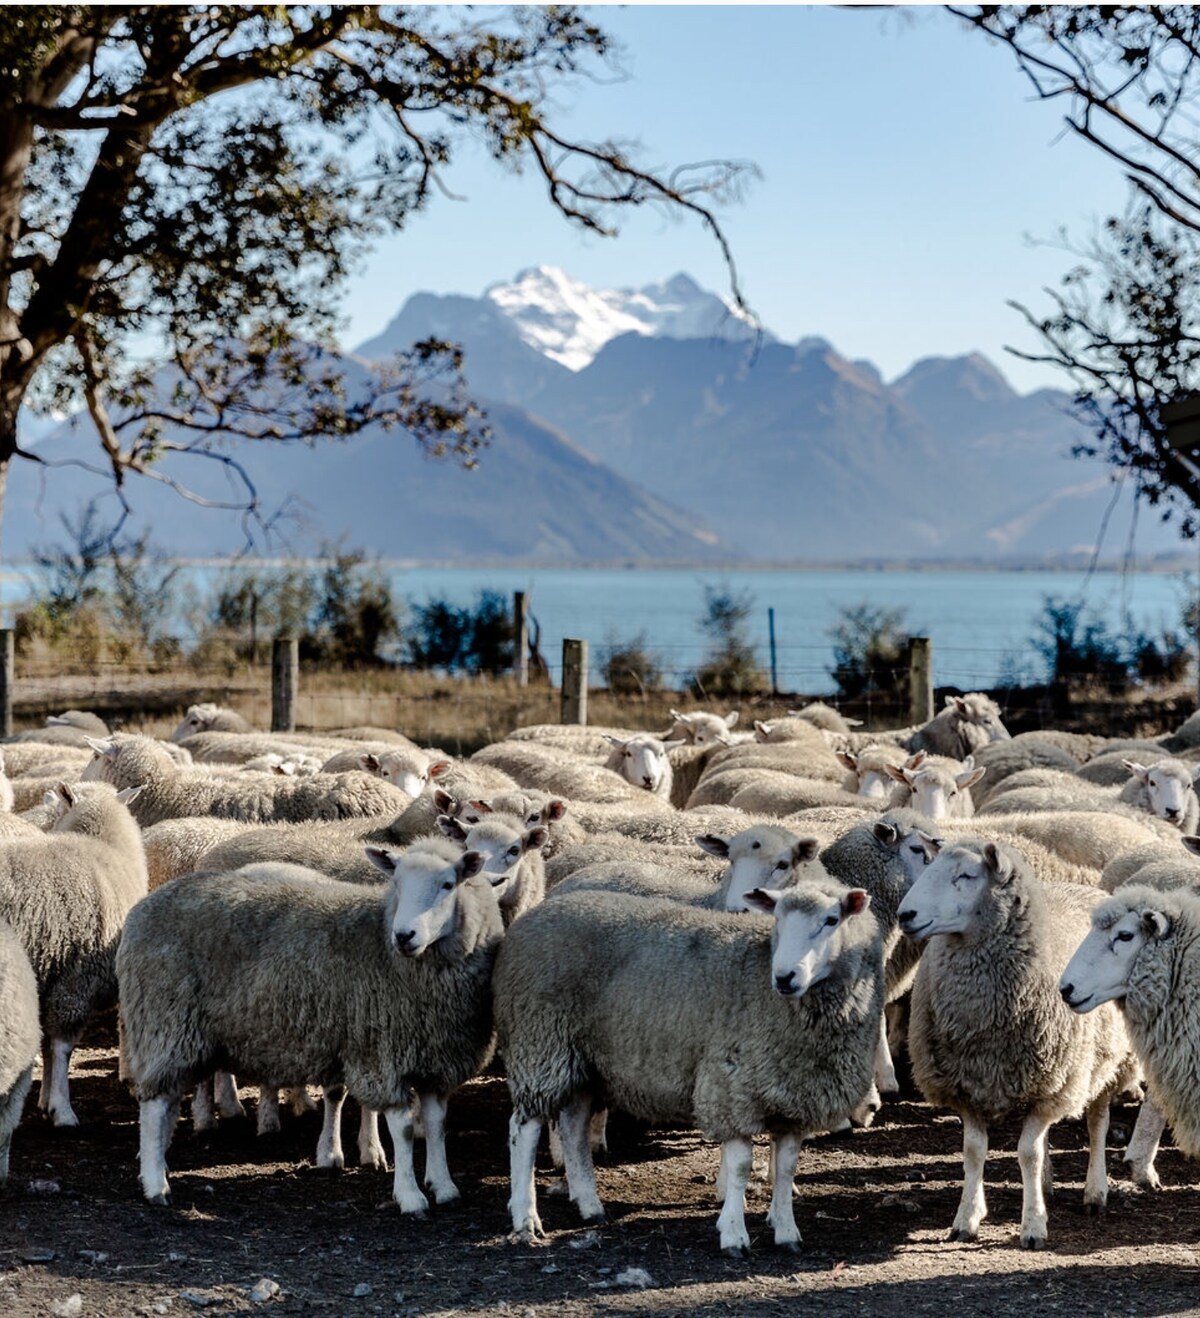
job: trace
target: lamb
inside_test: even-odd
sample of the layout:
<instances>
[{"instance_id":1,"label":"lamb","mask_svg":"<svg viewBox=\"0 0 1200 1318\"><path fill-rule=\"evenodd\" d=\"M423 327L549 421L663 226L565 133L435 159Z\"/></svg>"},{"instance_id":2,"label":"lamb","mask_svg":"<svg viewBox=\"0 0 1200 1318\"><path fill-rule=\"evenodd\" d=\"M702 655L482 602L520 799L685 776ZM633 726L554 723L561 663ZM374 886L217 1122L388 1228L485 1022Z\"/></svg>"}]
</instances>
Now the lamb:
<instances>
[{"instance_id":1,"label":"lamb","mask_svg":"<svg viewBox=\"0 0 1200 1318\"><path fill-rule=\"evenodd\" d=\"M694 909L677 903L608 893L578 893L547 901L511 927L495 972L496 1019L514 1108L510 1124L512 1226L518 1238L530 1241L543 1234L536 1204L534 1157L543 1122L558 1120L570 1193L586 1222L603 1219L587 1137L593 1086L604 1100L647 1120L695 1123L708 1138L722 1141L724 1204L718 1221L721 1249L737 1256L749 1252L743 1197L752 1166L752 1135L771 1129L777 1166L769 1220L778 1246L795 1250L800 1240L792 1209L792 1181L801 1134L838 1125L869 1089L882 997L882 947L865 892L818 880L784 890L758 890L753 901L772 921Z\"/></svg>"},{"instance_id":2,"label":"lamb","mask_svg":"<svg viewBox=\"0 0 1200 1318\"><path fill-rule=\"evenodd\" d=\"M93 743L95 757L83 773L84 780L108 781L119 789L140 784L144 789L136 801L135 818L145 827L168 818L205 815L255 822L292 819L340 819L394 813L407 799L389 784L361 772L300 778L249 775L236 779L183 774L153 740L138 736L121 736Z\"/></svg>"},{"instance_id":3,"label":"lamb","mask_svg":"<svg viewBox=\"0 0 1200 1318\"><path fill-rule=\"evenodd\" d=\"M112 1005L116 999L114 956L126 914L147 891L147 876L140 835L128 808L137 791L77 794L65 784L58 788L60 812L48 836L8 838L0 849L0 915L12 925L27 952L37 979L44 1034L43 1077L38 1106L47 1111L57 1127L79 1125L69 1097L70 1055L93 1012Z\"/></svg>"},{"instance_id":4,"label":"lamb","mask_svg":"<svg viewBox=\"0 0 1200 1318\"><path fill-rule=\"evenodd\" d=\"M1068 1012L1058 991L1059 970L1089 924L1096 896L1083 887L1043 884L1034 877L1018 851L976 839L943 847L906 895L899 914L900 927L912 937L927 943L914 983L909 1034L914 1079L929 1103L957 1111L964 1134L964 1189L950 1238L973 1241L986 1214L983 1175L989 1125L1015 1111L1026 1114L1017 1151L1024 1185L1020 1243L1031 1250L1045 1246L1048 1220L1044 1192L1050 1176L1045 1137L1052 1123L1087 1111L1089 1158L1084 1205L1099 1212L1107 1202L1105 1147L1111 1098L1135 1080L1137 1068L1122 1021L1115 1008L1084 1021Z\"/></svg>"},{"instance_id":5,"label":"lamb","mask_svg":"<svg viewBox=\"0 0 1200 1318\"><path fill-rule=\"evenodd\" d=\"M914 767L913 762L918 756L913 756L901 766L888 766L887 772L896 784L890 804L894 808L912 808L929 819L956 818L971 818L976 811L969 789L985 775L987 769L975 767L972 755L953 768L922 757Z\"/></svg>"},{"instance_id":6,"label":"lamb","mask_svg":"<svg viewBox=\"0 0 1200 1318\"><path fill-rule=\"evenodd\" d=\"M493 1052L491 977L504 927L491 885L472 881L482 868L483 858L440 838L402 852L376 847L370 857L390 879L385 887L360 887L280 875L206 874L156 890L131 913L118 955L125 1066L140 1105L141 1183L150 1203L169 1204L165 1155L183 1091L222 1063L272 1084L320 1083L329 1091L322 1165L340 1166L339 1102L347 1090L365 1107L385 1112L395 1149L394 1197L404 1213L425 1214L429 1205L414 1176L412 1099L419 1099L426 1133L426 1180L439 1204L459 1198L445 1158L445 1116L448 1096L485 1067ZM288 1011L276 1009L281 970L288 981ZM169 1014L160 1009L164 999L177 1005Z\"/></svg>"},{"instance_id":7,"label":"lamb","mask_svg":"<svg viewBox=\"0 0 1200 1318\"><path fill-rule=\"evenodd\" d=\"M0 919L0 1187L8 1178L12 1134L19 1123L32 1080L33 1065L38 1055L41 1039L38 1005L38 983L28 956L17 933L5 920Z\"/></svg>"},{"instance_id":8,"label":"lamb","mask_svg":"<svg viewBox=\"0 0 1200 1318\"><path fill-rule=\"evenodd\" d=\"M903 743L910 752L921 750L959 760L979 751L988 743L1009 740L1010 736L1002 721L999 706L983 693L974 692L961 696L947 696L945 706L935 717L904 739Z\"/></svg>"},{"instance_id":9,"label":"lamb","mask_svg":"<svg viewBox=\"0 0 1200 1318\"><path fill-rule=\"evenodd\" d=\"M671 708L669 712L672 723L670 729L662 736L662 740L677 740L699 747L715 745L729 745L733 729L739 721L740 711L734 710L723 717L703 710L683 713Z\"/></svg>"},{"instance_id":10,"label":"lamb","mask_svg":"<svg viewBox=\"0 0 1200 1318\"><path fill-rule=\"evenodd\" d=\"M231 709L211 703L194 704L188 708L181 722L171 734L170 740L177 743L181 742L186 738L202 732L219 732L250 733L255 729L240 715Z\"/></svg>"},{"instance_id":11,"label":"lamb","mask_svg":"<svg viewBox=\"0 0 1200 1318\"><path fill-rule=\"evenodd\" d=\"M1134 1049L1147 1078L1148 1095L1127 1155L1140 1182L1157 1186L1152 1160L1162 1128L1169 1122L1178 1146L1191 1157L1200 1156L1200 1114L1195 1081L1196 1068L1195 989L1200 970L1196 949L1200 920L1200 898L1190 886L1165 891L1136 882L1121 889L1093 911L1092 926L1061 975L1060 986L1064 1002L1076 1013L1089 1013L1109 1003L1119 1003ZM1148 1141L1149 1159L1139 1178L1135 1148L1148 1115L1154 1128Z\"/></svg>"},{"instance_id":12,"label":"lamb","mask_svg":"<svg viewBox=\"0 0 1200 1318\"><path fill-rule=\"evenodd\" d=\"M1119 797L1120 801L1149 812L1185 834L1192 834L1200 824L1200 803L1195 790L1191 766L1177 759L1165 758L1147 766L1135 761L1125 761L1131 777Z\"/></svg>"},{"instance_id":13,"label":"lamb","mask_svg":"<svg viewBox=\"0 0 1200 1318\"><path fill-rule=\"evenodd\" d=\"M604 891L677 900L700 908L721 911L746 911L755 909L747 895L759 887L785 888L805 879L827 878L825 871L816 859L819 847L816 838L800 838L786 829L760 824L735 835L701 834L694 841L705 854L729 861L716 886L707 878L690 879L683 873L652 861L613 860L581 868L554 889L554 898L577 891Z\"/></svg>"}]
</instances>

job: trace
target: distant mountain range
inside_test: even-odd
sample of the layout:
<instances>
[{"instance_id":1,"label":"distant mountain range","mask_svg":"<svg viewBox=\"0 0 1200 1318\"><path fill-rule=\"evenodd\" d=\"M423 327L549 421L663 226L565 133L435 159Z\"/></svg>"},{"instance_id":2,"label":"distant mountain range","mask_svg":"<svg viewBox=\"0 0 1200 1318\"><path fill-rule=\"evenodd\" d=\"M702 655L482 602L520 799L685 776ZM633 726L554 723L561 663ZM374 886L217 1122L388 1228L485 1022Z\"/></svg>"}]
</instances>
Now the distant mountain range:
<instances>
[{"instance_id":1,"label":"distant mountain range","mask_svg":"<svg viewBox=\"0 0 1200 1318\"><path fill-rule=\"evenodd\" d=\"M1009 562L1073 558L1093 547L1114 492L1107 467L1069 457L1082 431L1067 415L1068 395L1048 390L1020 396L992 363L978 354L922 360L890 384L870 362L850 361L819 337L790 345L754 329L730 305L683 274L641 290L595 290L543 266L488 288L480 298L415 293L381 334L360 345L347 365L382 359L430 334L457 340L466 347L468 384L488 410L495 437L474 473L424 459L407 437L375 431L347 444L239 451L271 509L291 497L304 516L288 538L300 552L345 533L349 543L392 558L562 563L905 560ZM98 482L76 468L51 472L39 507L37 469L19 463L10 479L3 548L10 557L60 536L53 514L82 502ZM164 487L135 481L132 501L169 549L187 556L227 552L243 543L237 517L182 503ZM28 440L49 455L89 455L96 444L76 419ZM1138 541L1141 554L1168 552L1179 545L1172 531L1145 518ZM205 493L220 497L223 477L205 472Z\"/></svg>"}]
</instances>

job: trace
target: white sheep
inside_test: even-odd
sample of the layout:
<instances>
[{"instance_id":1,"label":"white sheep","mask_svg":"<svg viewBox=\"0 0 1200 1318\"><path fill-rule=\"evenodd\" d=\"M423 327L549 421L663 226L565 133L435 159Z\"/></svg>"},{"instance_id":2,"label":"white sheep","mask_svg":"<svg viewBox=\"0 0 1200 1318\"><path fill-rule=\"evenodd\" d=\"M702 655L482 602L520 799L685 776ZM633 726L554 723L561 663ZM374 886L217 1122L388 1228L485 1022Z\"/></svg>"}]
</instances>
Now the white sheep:
<instances>
[{"instance_id":1,"label":"white sheep","mask_svg":"<svg viewBox=\"0 0 1200 1318\"><path fill-rule=\"evenodd\" d=\"M862 726L862 720L846 717L837 709L821 701L814 701L799 709L786 711L789 718L799 718L807 721L823 732L842 735L848 734L855 728Z\"/></svg>"},{"instance_id":2,"label":"white sheep","mask_svg":"<svg viewBox=\"0 0 1200 1318\"><path fill-rule=\"evenodd\" d=\"M116 995L114 956L126 914L147 891L147 875L140 834L128 808L137 791L77 793L63 783L58 789L59 816L46 836L8 838L0 848L0 915L12 925L27 951L37 979L45 1039L39 1107L48 1112L56 1127L79 1125L70 1101L69 1070L71 1053L93 1013L114 1003Z\"/></svg>"},{"instance_id":3,"label":"white sheep","mask_svg":"<svg viewBox=\"0 0 1200 1318\"><path fill-rule=\"evenodd\" d=\"M697 747L732 744L732 731L739 720L739 711L735 710L722 717L704 710L684 713L671 709L669 713L672 720L672 727L663 735L662 740L679 740Z\"/></svg>"},{"instance_id":4,"label":"white sheep","mask_svg":"<svg viewBox=\"0 0 1200 1318\"><path fill-rule=\"evenodd\" d=\"M1148 812L1185 834L1193 834L1200 825L1200 803L1194 787L1192 766L1177 759L1165 758L1148 766L1136 761L1123 761L1131 777L1120 793L1120 801Z\"/></svg>"},{"instance_id":5,"label":"white sheep","mask_svg":"<svg viewBox=\"0 0 1200 1318\"><path fill-rule=\"evenodd\" d=\"M31 1084L33 1065L37 1058L41 1041L38 1005L38 983L33 969L20 938L8 922L0 918L0 1187L7 1181L12 1135L19 1122Z\"/></svg>"},{"instance_id":6,"label":"white sheep","mask_svg":"<svg viewBox=\"0 0 1200 1318\"><path fill-rule=\"evenodd\" d=\"M927 943L914 982L909 1038L914 1077L928 1103L956 1110L963 1123L965 1185L951 1235L956 1240L974 1240L986 1213L983 1176L989 1125L1015 1111L1025 1116L1017 1152L1024 1186L1020 1244L1031 1249L1044 1247L1047 1237L1045 1186L1048 1181L1047 1131L1057 1121L1087 1111L1089 1162L1083 1202L1094 1211L1102 1210L1108 1198L1105 1147L1111 1097L1134 1081L1137 1071L1121 1019L1115 1010L1082 1021L1067 1010L1057 989L1060 969L1086 929L1097 895L1083 886L1043 884L1032 875L1019 852L980 840L943 846L903 899L899 924L909 936Z\"/></svg>"},{"instance_id":7,"label":"white sheep","mask_svg":"<svg viewBox=\"0 0 1200 1318\"><path fill-rule=\"evenodd\" d=\"M200 703L189 707L180 723L171 734L170 740L177 743L195 734L211 731L218 732L249 733L254 731L251 725L240 715L231 709L212 703Z\"/></svg>"},{"instance_id":8,"label":"white sheep","mask_svg":"<svg viewBox=\"0 0 1200 1318\"><path fill-rule=\"evenodd\" d=\"M203 875L158 889L131 912L118 955L125 1067L140 1104L141 1181L148 1201L169 1204L165 1153L186 1087L221 1062L268 1083L300 1085L313 1082L350 1092L365 1107L385 1112L395 1149L394 1197L404 1212L424 1214L429 1206L414 1177L412 1098L419 1098L426 1133L426 1180L440 1204L459 1197L446 1162L444 1136L447 1097L487 1065L492 1049L491 968L504 928L491 886L470 881L482 868L483 858L440 839L400 852L374 848L371 859L391 878L386 887L362 887L290 876ZM337 1094L331 1092L322 1162L341 1166ZM286 1012L278 1010L281 968L288 968Z\"/></svg>"},{"instance_id":9,"label":"white sheep","mask_svg":"<svg viewBox=\"0 0 1200 1318\"><path fill-rule=\"evenodd\" d=\"M841 788L845 791L872 800L883 802L890 796L891 780L888 766L899 766L909 759L901 748L882 744L873 744L857 752L847 751L835 752L835 758L848 771Z\"/></svg>"},{"instance_id":10,"label":"white sheep","mask_svg":"<svg viewBox=\"0 0 1200 1318\"><path fill-rule=\"evenodd\" d=\"M910 752L921 750L959 760L979 751L988 743L1010 740L1010 735L1003 723L999 706L983 693L975 692L960 696L947 696L944 708L928 722L903 738L903 743Z\"/></svg>"},{"instance_id":11,"label":"white sheep","mask_svg":"<svg viewBox=\"0 0 1200 1318\"><path fill-rule=\"evenodd\" d=\"M968 755L960 764L954 761L948 763L927 759L922 751L898 766L887 765L887 772L896 784L890 803L891 808L911 808L930 820L974 817L975 809L970 790L986 773L986 769L974 766L973 757Z\"/></svg>"},{"instance_id":12,"label":"white sheep","mask_svg":"<svg viewBox=\"0 0 1200 1318\"><path fill-rule=\"evenodd\" d=\"M494 982L497 1022L514 1108L510 1124L511 1218L516 1237L529 1241L543 1234L536 1204L534 1158L543 1122L558 1120L570 1194L585 1221L602 1220L588 1137L594 1084L612 1104L648 1120L692 1123L722 1145L724 1204L718 1222L721 1248L732 1255L749 1253L743 1199L752 1164L752 1136L768 1127L773 1133L776 1172L769 1218L778 1247L796 1249L800 1241L792 1206L792 1181L801 1135L838 1125L869 1089L882 995L882 953L867 894L828 881L757 892L756 903L774 922L691 908L678 903L607 893L580 893L547 901L512 926L498 959Z\"/></svg>"},{"instance_id":13,"label":"white sheep","mask_svg":"<svg viewBox=\"0 0 1200 1318\"><path fill-rule=\"evenodd\" d=\"M468 772L475 767L498 769L508 776L511 783L525 787L550 792L573 801L588 801L604 803L632 802L646 793L641 784L634 785L618 772L561 749L549 747L533 741L505 741L487 746L474 754L468 763Z\"/></svg>"},{"instance_id":14,"label":"white sheep","mask_svg":"<svg viewBox=\"0 0 1200 1318\"><path fill-rule=\"evenodd\" d=\"M673 775L669 755L671 750L684 744L680 740L661 740L647 733L639 733L629 738L607 737L612 749L605 764L606 768L621 775L626 782L668 802L671 798Z\"/></svg>"},{"instance_id":15,"label":"white sheep","mask_svg":"<svg viewBox=\"0 0 1200 1318\"><path fill-rule=\"evenodd\" d=\"M439 822L447 836L463 843L466 850L485 857L482 873L495 891L505 927L543 900L546 890L545 864L541 851L549 839L549 829L540 822L526 829L523 821L507 814L493 813L467 828L457 819L441 815Z\"/></svg>"}]
</instances>

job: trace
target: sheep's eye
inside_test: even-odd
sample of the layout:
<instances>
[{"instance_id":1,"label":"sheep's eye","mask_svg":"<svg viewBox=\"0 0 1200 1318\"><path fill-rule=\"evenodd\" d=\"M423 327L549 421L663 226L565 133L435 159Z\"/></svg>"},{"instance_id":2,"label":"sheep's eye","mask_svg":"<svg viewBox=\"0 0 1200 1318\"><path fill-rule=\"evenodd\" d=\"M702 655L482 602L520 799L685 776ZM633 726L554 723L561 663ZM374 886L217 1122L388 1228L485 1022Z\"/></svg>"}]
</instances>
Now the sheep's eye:
<instances>
[{"instance_id":1,"label":"sheep's eye","mask_svg":"<svg viewBox=\"0 0 1200 1318\"><path fill-rule=\"evenodd\" d=\"M444 891L450 891L454 888L455 884L451 881L443 884L441 889Z\"/></svg>"},{"instance_id":2,"label":"sheep's eye","mask_svg":"<svg viewBox=\"0 0 1200 1318\"><path fill-rule=\"evenodd\" d=\"M1133 935L1131 931L1124 930L1126 931L1120 931L1116 936L1116 941L1126 942L1133 940Z\"/></svg>"},{"instance_id":3,"label":"sheep's eye","mask_svg":"<svg viewBox=\"0 0 1200 1318\"><path fill-rule=\"evenodd\" d=\"M534 812L528 816L526 821L527 825L533 825L537 823L540 817L538 813Z\"/></svg>"},{"instance_id":4,"label":"sheep's eye","mask_svg":"<svg viewBox=\"0 0 1200 1318\"><path fill-rule=\"evenodd\" d=\"M509 849L508 856L514 859L520 855L520 849L517 845Z\"/></svg>"},{"instance_id":5,"label":"sheep's eye","mask_svg":"<svg viewBox=\"0 0 1200 1318\"><path fill-rule=\"evenodd\" d=\"M778 870L785 870L791 867L787 860L779 860L775 867Z\"/></svg>"},{"instance_id":6,"label":"sheep's eye","mask_svg":"<svg viewBox=\"0 0 1200 1318\"><path fill-rule=\"evenodd\" d=\"M632 752L627 750L623 753L625 758L632 758Z\"/></svg>"},{"instance_id":7,"label":"sheep's eye","mask_svg":"<svg viewBox=\"0 0 1200 1318\"><path fill-rule=\"evenodd\" d=\"M752 849L759 849L761 845L758 841L752 842Z\"/></svg>"},{"instance_id":8,"label":"sheep's eye","mask_svg":"<svg viewBox=\"0 0 1200 1318\"><path fill-rule=\"evenodd\" d=\"M829 915L826 919L824 923L826 927L832 927L837 925L839 921L838 915Z\"/></svg>"}]
</instances>

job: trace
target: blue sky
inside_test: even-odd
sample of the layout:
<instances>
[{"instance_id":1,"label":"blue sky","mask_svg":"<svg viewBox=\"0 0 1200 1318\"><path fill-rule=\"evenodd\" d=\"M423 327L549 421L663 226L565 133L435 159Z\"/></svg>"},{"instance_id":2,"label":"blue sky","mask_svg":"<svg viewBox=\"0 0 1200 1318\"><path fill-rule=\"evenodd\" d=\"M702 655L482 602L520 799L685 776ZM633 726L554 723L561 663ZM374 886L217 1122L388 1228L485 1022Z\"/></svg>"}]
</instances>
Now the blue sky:
<instances>
[{"instance_id":1,"label":"blue sky","mask_svg":"<svg viewBox=\"0 0 1200 1318\"><path fill-rule=\"evenodd\" d=\"M1006 298L1044 306L1043 286L1059 281L1073 258L1028 238L1053 239L1062 225L1081 238L1124 202L1125 186L1116 168L1093 148L1061 132L1061 106L1033 101L1012 57L937 9L686 6L593 7L596 19L624 45L627 79L606 85L581 83L558 96L563 127L582 136L637 140L642 163L674 164L714 157L750 158L763 170L742 204L724 213L748 298L768 328L788 341L820 333L851 358L869 357L891 379L920 357L982 350L1022 389L1064 384L1060 373L1008 357L1003 346L1037 347ZM377 333L414 291L476 294L530 265L553 264L596 286L641 286L686 270L708 287L726 287L716 245L695 225L647 213L628 216L615 240L583 234L555 215L533 177L514 178L473 147L461 151L445 180L465 201L439 197L399 235L380 245L353 281L345 306L348 346Z\"/></svg>"}]
</instances>

